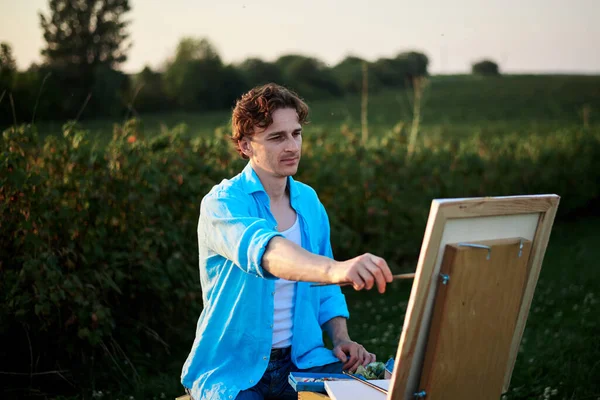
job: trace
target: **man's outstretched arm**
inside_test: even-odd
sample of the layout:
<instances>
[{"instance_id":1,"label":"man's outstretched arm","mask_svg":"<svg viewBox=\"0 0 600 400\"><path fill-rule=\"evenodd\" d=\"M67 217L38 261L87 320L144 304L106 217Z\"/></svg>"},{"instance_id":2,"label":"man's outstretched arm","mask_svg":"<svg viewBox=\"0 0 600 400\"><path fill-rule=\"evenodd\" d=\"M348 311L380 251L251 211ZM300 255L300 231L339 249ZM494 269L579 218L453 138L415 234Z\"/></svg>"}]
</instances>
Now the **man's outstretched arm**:
<instances>
[{"instance_id":1,"label":"man's outstretched arm","mask_svg":"<svg viewBox=\"0 0 600 400\"><path fill-rule=\"evenodd\" d=\"M208 248L233 262L246 272L265 277L264 270L276 277L298 281L337 283L352 283L356 291L364 288L371 289L375 283L382 294L385 290L386 283L392 282L392 275L384 259L369 254L365 254L344 262L333 261L331 257L313 254L274 231L264 218L248 216L246 193L228 192L221 190L207 196L202 200L198 232L199 241L204 241Z\"/></svg>"},{"instance_id":2,"label":"man's outstretched arm","mask_svg":"<svg viewBox=\"0 0 600 400\"><path fill-rule=\"evenodd\" d=\"M392 281L392 274L385 260L379 257L367 253L346 261L340 262L327 257L314 254L304 249L300 246L282 237L276 236L269 241L262 259L262 265L264 269L274 276L288 280L314 282L339 283L352 283L356 291L365 288L369 290L376 284L380 293L384 293L386 284Z\"/></svg>"}]
</instances>

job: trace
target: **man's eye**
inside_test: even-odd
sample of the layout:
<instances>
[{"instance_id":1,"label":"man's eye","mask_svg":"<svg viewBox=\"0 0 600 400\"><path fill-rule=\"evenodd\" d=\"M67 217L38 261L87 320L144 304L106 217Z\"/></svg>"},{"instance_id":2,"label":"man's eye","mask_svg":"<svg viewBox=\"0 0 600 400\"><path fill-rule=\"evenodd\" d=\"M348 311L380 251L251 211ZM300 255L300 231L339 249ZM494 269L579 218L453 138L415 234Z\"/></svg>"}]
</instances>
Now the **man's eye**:
<instances>
[{"instance_id":1,"label":"man's eye","mask_svg":"<svg viewBox=\"0 0 600 400\"><path fill-rule=\"evenodd\" d=\"M296 131L295 133L294 131L294 136L301 136L302 132L303 131Z\"/></svg>"}]
</instances>

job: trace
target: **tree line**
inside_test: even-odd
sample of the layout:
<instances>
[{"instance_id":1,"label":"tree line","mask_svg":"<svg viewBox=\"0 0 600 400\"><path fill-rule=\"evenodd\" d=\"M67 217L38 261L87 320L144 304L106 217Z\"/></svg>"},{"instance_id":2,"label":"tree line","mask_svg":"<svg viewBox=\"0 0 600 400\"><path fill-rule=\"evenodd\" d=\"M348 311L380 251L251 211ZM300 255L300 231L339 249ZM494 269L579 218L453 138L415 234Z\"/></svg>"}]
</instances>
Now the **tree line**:
<instances>
[{"instance_id":1,"label":"tree line","mask_svg":"<svg viewBox=\"0 0 600 400\"><path fill-rule=\"evenodd\" d=\"M335 66L329 67L318 59L297 54L283 55L273 62L250 58L238 64L225 64L212 44L207 39L185 38L180 41L173 56L162 70L154 70L147 66L139 73L129 75L102 63L83 71L76 67L66 67L51 65L33 66L24 72L3 66L15 64L13 60L3 65L0 86L5 98L0 105L0 119L6 123L13 123L13 106L18 121L49 119L58 120L80 118L181 110L190 111L207 111L231 107L242 92L256 85L271 82L281 83L297 91L309 100L337 97L361 91L363 62L368 65L369 91L375 92L385 87L404 87L411 84L413 78L427 73L427 56L416 52L402 53L393 58L369 62L351 55ZM10 47L3 43L3 48L10 56Z\"/></svg>"},{"instance_id":2,"label":"tree line","mask_svg":"<svg viewBox=\"0 0 600 400\"><path fill-rule=\"evenodd\" d=\"M284 55L271 62L252 57L238 64L225 64L208 38L185 37L180 41L175 51L160 70L154 70L147 66L137 74L126 74L118 68L127 60L127 53L131 45L127 28L130 22L124 18L131 9L129 0L49 0L49 15L39 14L40 24L46 44L41 53L43 60L40 65L34 64L24 71L17 70L10 43L0 43L0 125L45 120L59 120L126 116L175 110L204 111L231 108L239 95L253 86L269 82L278 82L295 90L308 100L337 97L361 92L366 65L369 92L376 92L383 88L403 88L411 85L415 77L427 75L429 61L427 55L417 51L402 52L393 57L377 59L374 63L355 56L348 56L332 68L319 59L298 54Z\"/></svg>"},{"instance_id":3,"label":"tree line","mask_svg":"<svg viewBox=\"0 0 600 400\"><path fill-rule=\"evenodd\" d=\"M209 39L186 37L180 41L173 56L168 59L159 71L146 67L137 74L126 74L118 68L127 60L127 53L130 47L127 15L131 8L128 0L49 0L49 15L39 14L40 24L46 44L41 53L43 61L40 65L34 64L24 71L17 70L10 43L2 43L0 47L0 123L6 124L36 121L93 118L175 110L202 111L230 108L240 94L252 86L273 81L281 83L297 91L308 99L335 97L358 92L361 88L363 62L369 66L369 90L376 91L383 87L403 87L410 84L413 77L427 74L428 57L420 52L404 52L392 58L382 58L374 62L368 62L358 57L350 56L331 68L318 59L297 54L283 55L273 62L250 58L238 64L225 64Z\"/></svg>"}]
</instances>

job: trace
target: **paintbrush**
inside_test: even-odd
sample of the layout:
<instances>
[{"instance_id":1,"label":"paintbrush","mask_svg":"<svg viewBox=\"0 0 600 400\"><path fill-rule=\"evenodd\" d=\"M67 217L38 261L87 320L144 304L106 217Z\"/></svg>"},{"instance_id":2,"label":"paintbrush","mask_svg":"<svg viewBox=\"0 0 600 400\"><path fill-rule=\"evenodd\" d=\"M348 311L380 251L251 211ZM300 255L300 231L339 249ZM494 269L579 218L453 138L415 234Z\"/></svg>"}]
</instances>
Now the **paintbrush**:
<instances>
[{"instance_id":1,"label":"paintbrush","mask_svg":"<svg viewBox=\"0 0 600 400\"><path fill-rule=\"evenodd\" d=\"M409 273L405 274L401 274L393 275L393 280L401 280L414 279L415 275L415 273ZM330 283L316 283L311 285L311 287L326 286L334 285L345 286L351 285L353 284L349 282L347 283L332 284Z\"/></svg>"},{"instance_id":2,"label":"paintbrush","mask_svg":"<svg viewBox=\"0 0 600 400\"><path fill-rule=\"evenodd\" d=\"M342 371L343 374L350 377L355 380L359 381L368 386L381 392L385 394L389 393L388 392L387 390L368 381L360 378L346 371Z\"/></svg>"}]
</instances>

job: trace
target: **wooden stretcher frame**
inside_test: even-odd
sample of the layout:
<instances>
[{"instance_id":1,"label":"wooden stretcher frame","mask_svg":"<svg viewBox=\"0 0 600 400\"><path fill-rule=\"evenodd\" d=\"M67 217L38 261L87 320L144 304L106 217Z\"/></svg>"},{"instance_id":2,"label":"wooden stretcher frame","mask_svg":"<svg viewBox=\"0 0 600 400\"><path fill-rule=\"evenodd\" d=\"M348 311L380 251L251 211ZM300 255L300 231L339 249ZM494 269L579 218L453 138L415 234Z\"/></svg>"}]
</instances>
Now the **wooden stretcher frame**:
<instances>
[{"instance_id":1,"label":"wooden stretcher frame","mask_svg":"<svg viewBox=\"0 0 600 400\"><path fill-rule=\"evenodd\" d=\"M490 222L492 226L499 221L508 228L504 234L499 230L498 236L486 237L475 237L468 240L485 240L521 236L533 242L528 265L528 275L509 354L508 363L504 379L503 392L508 390L515 362L544 257L560 198L557 194L540 195L433 200L422 246L396 357L396 363L391 379L388 399L399 400L414 399L418 388L426 342L429 332L429 326L438 280L439 269L443 255L443 237L446 226L452 221L469 224L476 221L485 223ZM519 225L517 217L529 224L529 232L524 234L511 232L511 224Z\"/></svg>"}]
</instances>

